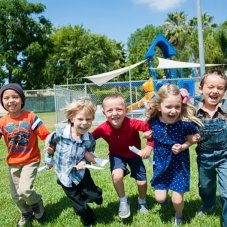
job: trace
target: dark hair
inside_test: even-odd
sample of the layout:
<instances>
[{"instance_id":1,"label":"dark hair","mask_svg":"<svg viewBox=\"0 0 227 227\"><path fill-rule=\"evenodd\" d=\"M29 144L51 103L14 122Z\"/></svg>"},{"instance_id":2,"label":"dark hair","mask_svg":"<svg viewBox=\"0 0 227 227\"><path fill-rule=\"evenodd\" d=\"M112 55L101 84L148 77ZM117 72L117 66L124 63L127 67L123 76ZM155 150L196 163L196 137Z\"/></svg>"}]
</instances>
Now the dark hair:
<instances>
[{"instance_id":1,"label":"dark hair","mask_svg":"<svg viewBox=\"0 0 227 227\"><path fill-rule=\"evenodd\" d=\"M214 76L218 76L223 79L224 79L225 83L225 92L227 89L227 78L224 73L225 72L223 72L220 70L213 70L209 71L203 74L202 78L200 82L200 86L202 89L208 76L212 75Z\"/></svg>"}]
</instances>

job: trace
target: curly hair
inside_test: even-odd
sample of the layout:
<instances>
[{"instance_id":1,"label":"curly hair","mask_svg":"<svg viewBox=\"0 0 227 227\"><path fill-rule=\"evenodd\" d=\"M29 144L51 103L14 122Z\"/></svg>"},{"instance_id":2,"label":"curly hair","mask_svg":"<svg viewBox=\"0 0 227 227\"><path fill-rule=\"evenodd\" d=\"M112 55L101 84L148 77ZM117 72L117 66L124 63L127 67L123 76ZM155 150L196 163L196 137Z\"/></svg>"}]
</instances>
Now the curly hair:
<instances>
[{"instance_id":1,"label":"curly hair","mask_svg":"<svg viewBox=\"0 0 227 227\"><path fill-rule=\"evenodd\" d=\"M181 95L181 91L180 90L176 85L172 84L168 84L161 86L156 95L156 98L148 101L147 105L146 114L146 121L148 121L152 118L160 114L161 113L157 110L160 108L160 105L163 101L165 99L171 95L176 96ZM192 104L188 102L184 103L182 101L182 105L180 117L181 120L187 120L192 121L200 126L202 126L202 122L196 117L196 110Z\"/></svg>"}]
</instances>

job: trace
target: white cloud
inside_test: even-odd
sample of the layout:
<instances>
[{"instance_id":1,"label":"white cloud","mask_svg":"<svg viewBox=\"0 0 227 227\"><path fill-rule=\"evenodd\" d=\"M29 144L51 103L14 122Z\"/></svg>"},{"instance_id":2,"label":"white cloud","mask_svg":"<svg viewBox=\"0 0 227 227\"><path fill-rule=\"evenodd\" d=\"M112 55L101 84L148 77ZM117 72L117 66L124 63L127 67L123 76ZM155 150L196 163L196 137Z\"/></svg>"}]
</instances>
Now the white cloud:
<instances>
[{"instance_id":1,"label":"white cloud","mask_svg":"<svg viewBox=\"0 0 227 227\"><path fill-rule=\"evenodd\" d=\"M163 11L167 11L168 10L173 9L181 5L185 0L134 0L134 2L138 4L142 4L146 5L153 10Z\"/></svg>"}]
</instances>

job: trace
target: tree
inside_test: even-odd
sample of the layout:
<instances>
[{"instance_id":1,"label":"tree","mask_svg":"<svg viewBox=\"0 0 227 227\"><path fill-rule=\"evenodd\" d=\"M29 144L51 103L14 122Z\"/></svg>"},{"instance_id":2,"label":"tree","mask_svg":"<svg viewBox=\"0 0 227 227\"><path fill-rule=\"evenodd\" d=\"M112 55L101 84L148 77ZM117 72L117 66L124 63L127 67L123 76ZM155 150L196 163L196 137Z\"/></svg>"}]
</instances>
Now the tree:
<instances>
[{"instance_id":1,"label":"tree","mask_svg":"<svg viewBox=\"0 0 227 227\"><path fill-rule=\"evenodd\" d=\"M168 18L165 21L163 26L165 33L164 33L166 37L172 45L173 44L176 48L180 48L184 46L185 42L184 38L184 34L188 34L190 32L188 29L188 25L186 19L187 19L187 15L183 12L182 11L180 12L176 12L168 14Z\"/></svg>"},{"instance_id":2,"label":"tree","mask_svg":"<svg viewBox=\"0 0 227 227\"><path fill-rule=\"evenodd\" d=\"M51 81L56 84L62 84L66 82L66 79L76 83L81 83L85 81L83 77L101 73L109 71L123 67L125 63L125 55L122 44L109 39L106 36L102 35L93 34L89 31L83 28L83 26L66 26L55 30L54 34L51 37L53 41L54 45L54 49L53 53L49 56L46 72L49 78L53 80Z\"/></svg>"},{"instance_id":3,"label":"tree","mask_svg":"<svg viewBox=\"0 0 227 227\"><path fill-rule=\"evenodd\" d=\"M128 47L129 54L128 57L128 65L136 63L144 59L144 57L150 46L152 42L158 34L162 32L162 28L160 27L155 27L152 25L147 25L142 29L138 29L133 33L130 36L127 43ZM144 64L132 70L132 76L133 80L144 80L147 78L148 74L148 68L146 64ZM158 55L160 56L161 54L157 48Z\"/></svg>"},{"instance_id":4,"label":"tree","mask_svg":"<svg viewBox=\"0 0 227 227\"><path fill-rule=\"evenodd\" d=\"M220 25L217 31L217 38L220 44L220 47L223 53L225 59L224 62L227 63L227 21L224 22L224 23Z\"/></svg>"},{"instance_id":5,"label":"tree","mask_svg":"<svg viewBox=\"0 0 227 227\"><path fill-rule=\"evenodd\" d=\"M29 3L25 0L0 0L0 55L1 63L0 74L1 80L8 79L9 82L17 82L23 85L24 88L29 89L45 87L48 82L44 76L42 71L45 65L45 63L52 46L49 36L52 26L50 22L43 16L36 16L44 11L45 6L41 4L37 4Z\"/></svg>"}]
</instances>

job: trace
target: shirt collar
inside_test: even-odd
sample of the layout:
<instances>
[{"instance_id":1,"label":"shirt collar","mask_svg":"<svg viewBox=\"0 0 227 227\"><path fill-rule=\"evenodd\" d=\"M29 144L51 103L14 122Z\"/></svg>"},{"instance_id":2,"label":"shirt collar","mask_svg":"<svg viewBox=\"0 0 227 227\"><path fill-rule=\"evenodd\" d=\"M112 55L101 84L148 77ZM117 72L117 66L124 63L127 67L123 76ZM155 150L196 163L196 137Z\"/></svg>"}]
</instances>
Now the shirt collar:
<instances>
[{"instance_id":1,"label":"shirt collar","mask_svg":"<svg viewBox=\"0 0 227 227\"><path fill-rule=\"evenodd\" d=\"M71 131L70 128L71 130L71 125L69 124L67 124L63 131L63 137L68 139L72 139L71 135ZM89 140L90 138L89 137L89 133L87 132L80 137L80 141Z\"/></svg>"},{"instance_id":2,"label":"shirt collar","mask_svg":"<svg viewBox=\"0 0 227 227\"><path fill-rule=\"evenodd\" d=\"M226 113L226 111L223 104L224 104L224 100L222 100L216 107L216 108L215 112L219 111L223 113ZM203 100L199 102L198 101L198 106L197 115L199 115L203 112L205 111L202 109L202 108L204 104L204 100Z\"/></svg>"}]
</instances>

